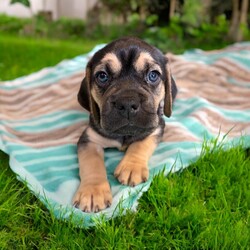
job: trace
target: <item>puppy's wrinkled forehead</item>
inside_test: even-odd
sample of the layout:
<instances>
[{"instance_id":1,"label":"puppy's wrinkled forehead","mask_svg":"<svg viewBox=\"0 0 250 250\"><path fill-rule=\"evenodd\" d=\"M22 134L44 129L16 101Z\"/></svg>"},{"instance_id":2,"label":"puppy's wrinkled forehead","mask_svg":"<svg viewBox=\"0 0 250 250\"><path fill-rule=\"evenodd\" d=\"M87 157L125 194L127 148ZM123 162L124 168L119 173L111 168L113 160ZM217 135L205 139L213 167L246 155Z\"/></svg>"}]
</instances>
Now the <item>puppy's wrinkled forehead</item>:
<instances>
[{"instance_id":1,"label":"puppy's wrinkled forehead","mask_svg":"<svg viewBox=\"0 0 250 250\"><path fill-rule=\"evenodd\" d=\"M96 66L94 71L96 72L104 70L106 71L110 71L115 74L119 74L121 72L122 66L122 61L118 58L116 54L112 52L108 52L100 61Z\"/></svg>"},{"instance_id":2,"label":"puppy's wrinkled forehead","mask_svg":"<svg viewBox=\"0 0 250 250\"><path fill-rule=\"evenodd\" d=\"M96 72L104 70L110 72L117 75L123 72L129 71L133 69L138 72L143 71L146 69L153 68L161 73L161 65L163 65L164 58L161 52L152 47L146 47L134 45L124 45L122 46L118 46L112 47L112 46L105 48L97 55L95 59L94 72Z\"/></svg>"}]
</instances>

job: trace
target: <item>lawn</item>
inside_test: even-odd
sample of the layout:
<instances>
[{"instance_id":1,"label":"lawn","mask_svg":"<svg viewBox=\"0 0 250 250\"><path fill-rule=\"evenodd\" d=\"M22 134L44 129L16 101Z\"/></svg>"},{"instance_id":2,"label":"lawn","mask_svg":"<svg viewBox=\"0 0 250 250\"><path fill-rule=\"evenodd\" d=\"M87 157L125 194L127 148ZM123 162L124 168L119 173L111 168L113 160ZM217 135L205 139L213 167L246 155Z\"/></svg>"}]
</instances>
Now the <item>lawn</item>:
<instances>
[{"instance_id":1,"label":"lawn","mask_svg":"<svg viewBox=\"0 0 250 250\"><path fill-rule=\"evenodd\" d=\"M24 184L17 181L15 176L9 168L7 155L0 151L0 249L248 249L250 245L250 159L249 152L245 151L240 145L225 151L215 141L213 145L208 146L204 144L204 149L198 161L190 164L188 168L178 173L168 175L167 178L160 174L154 180L148 192L146 192L140 200L137 213L129 213L124 216L103 223L94 228L88 229L75 228L70 222L58 221L29 191ZM70 58L88 51L96 44L89 41L75 42L39 40L27 38L18 39L14 36L0 35L0 76L1 80L13 79L22 75L30 73L47 66L53 65L66 58Z\"/></svg>"},{"instance_id":2,"label":"lawn","mask_svg":"<svg viewBox=\"0 0 250 250\"><path fill-rule=\"evenodd\" d=\"M71 42L67 41L51 40L30 38L18 37L7 35L2 34L0 37L1 52L0 55L0 80L7 80L15 78L20 76L29 74L38 70L44 67L52 66L64 59L71 58L80 54L86 53L92 49L95 45L94 41L85 40L81 42Z\"/></svg>"}]
</instances>

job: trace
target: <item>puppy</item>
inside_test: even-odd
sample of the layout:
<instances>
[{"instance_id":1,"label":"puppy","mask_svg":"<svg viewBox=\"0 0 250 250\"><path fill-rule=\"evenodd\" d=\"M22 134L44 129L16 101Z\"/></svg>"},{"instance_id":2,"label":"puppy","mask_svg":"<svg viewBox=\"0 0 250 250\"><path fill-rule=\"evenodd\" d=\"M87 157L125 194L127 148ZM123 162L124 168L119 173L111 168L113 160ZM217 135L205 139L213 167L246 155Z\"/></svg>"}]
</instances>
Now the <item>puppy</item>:
<instances>
[{"instance_id":1,"label":"puppy","mask_svg":"<svg viewBox=\"0 0 250 250\"><path fill-rule=\"evenodd\" d=\"M104 148L114 147L127 152L113 173L119 182L124 185L134 186L147 180L149 176L148 161L162 137L165 123L162 115L171 116L173 101L177 93L177 88L174 80L171 75L167 58L156 48L137 38L127 37L113 41L97 52L87 64L86 73L81 85L78 95L78 100L82 107L90 112L90 119L88 127L84 130L78 142L79 171L81 182L73 200L74 206L85 212L97 212L111 205L112 197L110 186L108 182L104 162Z\"/></svg>"}]
</instances>

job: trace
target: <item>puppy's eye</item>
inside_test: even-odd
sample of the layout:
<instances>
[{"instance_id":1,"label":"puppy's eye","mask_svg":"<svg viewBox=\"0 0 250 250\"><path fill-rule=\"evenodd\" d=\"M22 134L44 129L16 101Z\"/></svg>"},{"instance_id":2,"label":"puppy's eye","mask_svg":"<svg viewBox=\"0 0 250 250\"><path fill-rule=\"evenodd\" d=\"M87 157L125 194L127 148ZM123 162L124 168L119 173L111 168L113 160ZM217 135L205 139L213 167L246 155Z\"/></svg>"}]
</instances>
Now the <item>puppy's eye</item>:
<instances>
[{"instance_id":1,"label":"puppy's eye","mask_svg":"<svg viewBox=\"0 0 250 250\"><path fill-rule=\"evenodd\" d=\"M96 76L96 78L98 82L98 83L103 84L105 84L109 79L109 77L107 73L103 71L99 71L101 72L97 72L95 78Z\"/></svg>"},{"instance_id":2,"label":"puppy's eye","mask_svg":"<svg viewBox=\"0 0 250 250\"><path fill-rule=\"evenodd\" d=\"M147 76L147 79L149 83L154 83L159 79L160 73L158 71L154 70L152 71L150 71Z\"/></svg>"}]
</instances>

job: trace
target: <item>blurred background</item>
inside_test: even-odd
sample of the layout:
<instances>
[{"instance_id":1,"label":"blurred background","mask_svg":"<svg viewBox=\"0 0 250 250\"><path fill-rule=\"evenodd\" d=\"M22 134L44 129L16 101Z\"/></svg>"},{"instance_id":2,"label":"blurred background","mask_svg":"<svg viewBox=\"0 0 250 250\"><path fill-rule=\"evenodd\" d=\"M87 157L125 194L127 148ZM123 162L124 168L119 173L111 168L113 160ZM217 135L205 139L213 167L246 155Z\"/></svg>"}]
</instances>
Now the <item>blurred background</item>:
<instances>
[{"instance_id":1,"label":"blurred background","mask_svg":"<svg viewBox=\"0 0 250 250\"><path fill-rule=\"evenodd\" d=\"M89 51L97 44L106 43L116 38L129 35L137 36L158 47L164 52L182 53L186 50L191 48L210 49L217 49L233 43L250 40L250 8L249 0L153 0L62 0L0 0L0 44L1 48L0 59L0 80L10 79L39 69L43 67L52 65L65 58L69 58ZM25 68L19 67L24 59ZM13 58L19 58L19 64Z\"/></svg>"}]
</instances>

